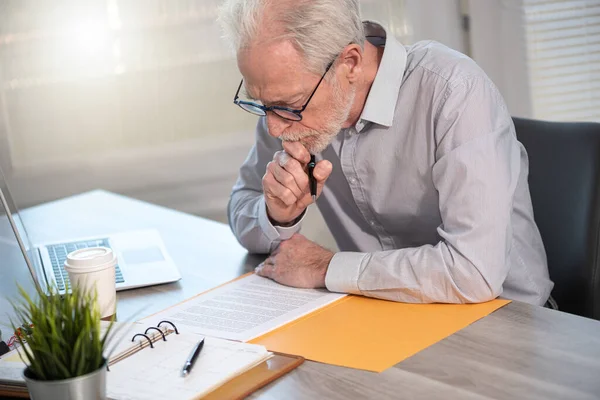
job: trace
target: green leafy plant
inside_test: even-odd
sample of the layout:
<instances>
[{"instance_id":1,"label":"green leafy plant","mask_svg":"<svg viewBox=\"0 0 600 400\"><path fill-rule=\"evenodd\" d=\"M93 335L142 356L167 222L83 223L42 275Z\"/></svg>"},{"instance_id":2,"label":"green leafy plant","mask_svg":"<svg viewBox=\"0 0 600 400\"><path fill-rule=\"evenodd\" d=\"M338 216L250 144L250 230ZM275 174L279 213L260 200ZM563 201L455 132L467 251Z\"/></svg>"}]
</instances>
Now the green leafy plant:
<instances>
[{"instance_id":1,"label":"green leafy plant","mask_svg":"<svg viewBox=\"0 0 600 400\"><path fill-rule=\"evenodd\" d=\"M114 318L103 333L100 322L101 317L97 302L97 293L83 292L80 288L74 287L62 296L49 287L50 296L40 292L35 301L24 289L19 286L20 300L13 303L19 324L32 327L28 330L21 330L18 340L20 344L19 353L27 366L27 374L32 378L45 381L69 379L94 372L107 363L103 353L114 324ZM13 329L17 325L12 321Z\"/></svg>"}]
</instances>

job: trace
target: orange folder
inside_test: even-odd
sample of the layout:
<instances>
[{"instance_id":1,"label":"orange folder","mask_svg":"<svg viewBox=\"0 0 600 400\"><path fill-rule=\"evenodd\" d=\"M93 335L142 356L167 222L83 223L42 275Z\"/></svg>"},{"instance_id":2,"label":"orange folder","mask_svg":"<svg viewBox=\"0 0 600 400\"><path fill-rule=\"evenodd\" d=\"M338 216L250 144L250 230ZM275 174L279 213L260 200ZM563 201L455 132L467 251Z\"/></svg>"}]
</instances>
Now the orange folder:
<instances>
[{"instance_id":1,"label":"orange folder","mask_svg":"<svg viewBox=\"0 0 600 400\"><path fill-rule=\"evenodd\" d=\"M313 361L377 372L381 372L467 326L511 302L499 299L477 304L414 304L400 303L352 295L348 295L324 307L248 342L263 345L270 351L299 356ZM254 273L250 272L184 301L188 301L203 294Z\"/></svg>"},{"instance_id":2,"label":"orange folder","mask_svg":"<svg viewBox=\"0 0 600 400\"><path fill-rule=\"evenodd\" d=\"M350 295L249 342L263 345L271 351L299 355L310 360L342 366L380 372L411 356L509 303L511 301L497 299L486 303L462 305L448 304L407 304Z\"/></svg>"}]
</instances>

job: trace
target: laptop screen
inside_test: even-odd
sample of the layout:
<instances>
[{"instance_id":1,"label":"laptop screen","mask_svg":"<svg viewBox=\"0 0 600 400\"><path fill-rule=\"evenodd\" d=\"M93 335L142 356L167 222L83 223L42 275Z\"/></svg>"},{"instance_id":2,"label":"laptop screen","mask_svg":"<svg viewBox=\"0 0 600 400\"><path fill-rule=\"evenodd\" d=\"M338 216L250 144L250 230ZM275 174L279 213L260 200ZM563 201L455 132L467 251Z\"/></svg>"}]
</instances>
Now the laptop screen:
<instances>
[{"instance_id":1,"label":"laptop screen","mask_svg":"<svg viewBox=\"0 0 600 400\"><path fill-rule=\"evenodd\" d=\"M32 296L36 293L34 281L25 259L4 205L8 205L15 224L27 250L31 249L25 231L7 187L6 181L0 169L0 195L6 201L0 201L0 328L3 332L3 340L7 340L11 333L10 323L11 319L14 321L16 316L10 301L19 300L18 289L19 284L26 292Z\"/></svg>"},{"instance_id":2,"label":"laptop screen","mask_svg":"<svg viewBox=\"0 0 600 400\"><path fill-rule=\"evenodd\" d=\"M10 192L6 178L0 166L0 190L2 190L2 193L14 221L21 240L27 252L31 252L33 248L31 244L25 227L22 222L18 209ZM6 213L3 206L1 211L6 215Z\"/></svg>"}]
</instances>

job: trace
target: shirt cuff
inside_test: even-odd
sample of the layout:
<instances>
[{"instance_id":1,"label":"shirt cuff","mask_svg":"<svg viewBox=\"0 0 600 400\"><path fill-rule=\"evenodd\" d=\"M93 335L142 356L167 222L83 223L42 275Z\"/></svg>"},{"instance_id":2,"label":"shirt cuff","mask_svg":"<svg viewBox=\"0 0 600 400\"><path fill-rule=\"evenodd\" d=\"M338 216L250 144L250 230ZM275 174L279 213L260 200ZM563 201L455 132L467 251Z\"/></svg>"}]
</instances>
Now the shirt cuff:
<instances>
[{"instance_id":1,"label":"shirt cuff","mask_svg":"<svg viewBox=\"0 0 600 400\"><path fill-rule=\"evenodd\" d=\"M302 222L306 214L306 209L303 213L301 217L294 225L288 227L274 226L271 222L267 214L267 208L263 195L258 203L258 219L261 229L270 241L282 241L290 238L301 229Z\"/></svg>"},{"instance_id":2,"label":"shirt cuff","mask_svg":"<svg viewBox=\"0 0 600 400\"><path fill-rule=\"evenodd\" d=\"M329 291L334 292L357 294L361 294L358 284L358 280L368 253L350 252L339 252L334 255L329 264L325 280L326 287Z\"/></svg>"}]
</instances>

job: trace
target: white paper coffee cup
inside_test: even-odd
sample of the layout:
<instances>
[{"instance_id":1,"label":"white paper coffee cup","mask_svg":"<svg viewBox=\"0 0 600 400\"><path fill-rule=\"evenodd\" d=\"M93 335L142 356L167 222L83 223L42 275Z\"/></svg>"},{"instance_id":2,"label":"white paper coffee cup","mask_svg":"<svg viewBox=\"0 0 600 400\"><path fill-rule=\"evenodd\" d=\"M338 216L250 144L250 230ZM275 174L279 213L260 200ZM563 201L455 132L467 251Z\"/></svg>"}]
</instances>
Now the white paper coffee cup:
<instances>
[{"instance_id":1,"label":"white paper coffee cup","mask_svg":"<svg viewBox=\"0 0 600 400\"><path fill-rule=\"evenodd\" d=\"M69 277L72 287L78 286L83 292L93 293L94 288L97 292L97 300L102 319L114 315L116 311L116 286L115 271L117 263L117 259L111 248L103 247L94 247L75 250L68 254L64 265Z\"/></svg>"}]
</instances>

